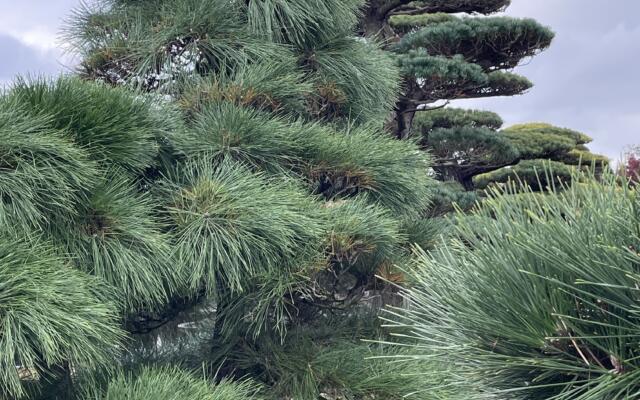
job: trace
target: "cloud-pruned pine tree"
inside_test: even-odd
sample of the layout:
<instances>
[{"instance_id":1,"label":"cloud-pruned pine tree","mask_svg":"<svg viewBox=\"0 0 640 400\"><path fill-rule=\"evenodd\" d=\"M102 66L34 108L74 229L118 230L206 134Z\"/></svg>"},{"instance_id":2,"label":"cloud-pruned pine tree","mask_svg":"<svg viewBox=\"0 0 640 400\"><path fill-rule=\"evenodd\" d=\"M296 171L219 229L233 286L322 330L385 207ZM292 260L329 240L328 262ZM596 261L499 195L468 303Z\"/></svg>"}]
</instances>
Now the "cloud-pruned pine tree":
<instances>
[{"instance_id":1,"label":"cloud-pruned pine tree","mask_svg":"<svg viewBox=\"0 0 640 400\"><path fill-rule=\"evenodd\" d=\"M499 177L514 175L514 170L519 169L526 173L530 168L532 161L512 169L520 160L538 159L537 166L542 168L543 160L550 159L574 165L596 163L600 169L606 162L603 157L590 154L581 140L562 139L555 134L546 138L555 148L533 156L515 142L523 142L516 136L524 136L528 147L545 129L538 123L535 134L532 130L517 133L508 129L498 132L503 122L497 115L487 112L445 108L452 100L518 95L526 92L533 85L528 79L512 71L524 61L535 56L549 47L554 37L552 30L531 19L493 15L505 10L510 4L510 0L468 0L452 1L374 0L369 3L360 25L362 33L379 37L387 50L392 52L400 68L403 84L392 118L388 118L386 126L401 139L412 137L420 141L424 149L434 153L433 167L439 180L454 182L439 186L436 203L441 204L453 200L460 201L466 207L469 195L462 192L474 190L474 176L507 167L508 171L498 171ZM434 206L428 212L435 215L451 207ZM564 160L556 160L552 154L556 150L562 153Z\"/></svg>"},{"instance_id":2,"label":"cloud-pruned pine tree","mask_svg":"<svg viewBox=\"0 0 640 400\"><path fill-rule=\"evenodd\" d=\"M551 44L554 34L550 29L533 20L491 15L506 9L510 5L510 0L487 1L483 0L447 1L375 0L368 4L361 26L363 33L380 37L387 43L386 48L394 53L401 68L403 82L401 94L395 108L394 122L388 125L400 139L411 135L413 120L416 115L429 109L431 104L441 101L498 96L511 96L523 93L533 85L529 80L510 71L525 59L537 55ZM479 14L487 17L473 17Z\"/></svg>"},{"instance_id":3,"label":"cloud-pruned pine tree","mask_svg":"<svg viewBox=\"0 0 640 400\"><path fill-rule=\"evenodd\" d=\"M556 162L556 170L566 178L570 178L572 166L594 167L600 171L609 164L606 157L591 153L585 145L593 140L583 133L542 123L531 123L515 125L501 130L503 122L498 115L487 111L474 111L455 108L446 108L419 114L414 121L414 129L419 137L423 147L433 152L434 169L441 179L460 183L467 191L476 188L482 189L492 182L506 182L507 178L516 178L518 170L522 172L522 178L533 185L537 184L533 170L535 166L541 173L544 168L543 164L549 160ZM539 185L542 191L545 185Z\"/></svg>"},{"instance_id":4,"label":"cloud-pruned pine tree","mask_svg":"<svg viewBox=\"0 0 640 400\"><path fill-rule=\"evenodd\" d=\"M590 152L586 145L592 141L590 137L580 132L543 123L530 123L511 126L498 132L504 135L519 155L516 159L509 162L509 166L492 170L472 177L475 187L482 189L488 186L510 181L521 181L538 191L542 191L554 183L569 183L574 175L573 171L577 169L593 169L598 175L609 166L609 161L607 157Z\"/></svg>"}]
</instances>

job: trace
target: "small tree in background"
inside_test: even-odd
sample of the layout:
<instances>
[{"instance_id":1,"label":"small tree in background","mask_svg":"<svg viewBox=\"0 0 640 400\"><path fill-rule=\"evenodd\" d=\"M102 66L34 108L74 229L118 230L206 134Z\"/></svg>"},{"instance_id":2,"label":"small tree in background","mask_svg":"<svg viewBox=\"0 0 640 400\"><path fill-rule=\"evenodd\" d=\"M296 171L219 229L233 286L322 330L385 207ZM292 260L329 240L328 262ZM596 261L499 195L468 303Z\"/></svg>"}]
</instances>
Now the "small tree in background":
<instances>
[{"instance_id":1,"label":"small tree in background","mask_svg":"<svg viewBox=\"0 0 640 400\"><path fill-rule=\"evenodd\" d=\"M548 47L554 36L552 31L531 19L518 19L502 16L481 18L454 14L475 14L490 15L504 10L510 4L510 0L471 0L453 1L435 0L421 1L399 0L377 0L370 2L361 26L366 34L379 36L386 44L386 48L394 54L401 68L403 89L394 111L393 123L388 124L399 139L411 136L414 116L421 110L428 110L432 104L442 100L480 98L496 96L511 96L523 93L533 85L527 79L509 72L524 59L534 56Z\"/></svg>"},{"instance_id":2,"label":"small tree in background","mask_svg":"<svg viewBox=\"0 0 640 400\"><path fill-rule=\"evenodd\" d=\"M476 188L483 189L492 184L520 180L536 190L544 190L549 186L561 183L569 183L574 175L574 169L591 169L596 176L600 176L608 167L609 159L605 156L591 153L586 145L593 140L583 133L542 123L528 123L530 124L515 125L501 131L516 148L519 156L511 166L473 177Z\"/></svg>"},{"instance_id":3,"label":"small tree in background","mask_svg":"<svg viewBox=\"0 0 640 400\"><path fill-rule=\"evenodd\" d=\"M526 173L536 168L542 173L545 160L556 161L556 172L568 178L571 174L569 166L595 166L599 171L609 163L606 158L589 152L586 146L593 139L579 132L542 123L533 123L516 125L500 130L503 122L497 114L485 111L473 111L454 108L448 108L419 114L414 121L414 131L420 135L420 144L434 155L433 167L441 179L458 182L468 191L477 187L482 189L492 182L506 182L508 178L515 179L518 171L522 172L520 178L532 184L536 181L535 174Z\"/></svg>"},{"instance_id":4,"label":"small tree in background","mask_svg":"<svg viewBox=\"0 0 640 400\"><path fill-rule=\"evenodd\" d=\"M619 168L619 174L629 180L632 185L637 185L640 181L640 148L634 147L628 150Z\"/></svg>"}]
</instances>

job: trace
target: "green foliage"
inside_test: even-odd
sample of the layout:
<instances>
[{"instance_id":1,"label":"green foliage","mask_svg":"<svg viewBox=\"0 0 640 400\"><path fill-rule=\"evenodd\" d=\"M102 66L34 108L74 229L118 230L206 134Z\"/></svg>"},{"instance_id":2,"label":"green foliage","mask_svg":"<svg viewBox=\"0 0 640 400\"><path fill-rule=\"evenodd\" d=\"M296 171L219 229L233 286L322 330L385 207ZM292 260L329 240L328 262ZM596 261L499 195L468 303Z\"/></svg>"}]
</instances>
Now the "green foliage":
<instances>
[{"instance_id":1,"label":"green foliage","mask_svg":"<svg viewBox=\"0 0 640 400\"><path fill-rule=\"evenodd\" d=\"M281 340L289 340L289 329L295 329L302 319L309 318L305 309L309 304L320 303L328 306L345 307L362 288L373 283L375 273L404 259L407 252L402 246L407 244L408 236L401 232L400 223L386 208L367 202L365 198L331 201L324 204L320 214L316 215L322 225L322 240L319 246L314 246L305 259L299 257L292 261L281 261L280 272L268 271L258 272L248 283L254 284L236 296L221 310L223 335L230 340L240 332L249 332L255 340L262 340L262 335L274 331L279 334Z\"/></svg>"},{"instance_id":2,"label":"green foliage","mask_svg":"<svg viewBox=\"0 0 640 400\"><path fill-rule=\"evenodd\" d=\"M540 123L531 123L527 124L515 125L502 131L520 150L521 154L528 158L547 158L567 164L572 165L576 165L580 164L588 166L594 164L599 167L604 166L608 164L608 159L604 156L591 153L585 145L593 141L590 137L582 133L569 129L556 127L548 124Z\"/></svg>"},{"instance_id":3,"label":"green foliage","mask_svg":"<svg viewBox=\"0 0 640 400\"><path fill-rule=\"evenodd\" d=\"M329 225L328 240L326 252L334 272L348 271L355 274L361 279L369 279L381 264L392 263L402 256L400 245L406 241L407 237L401 234L399 221L392 216L387 210L380 206L369 204L361 198L327 203Z\"/></svg>"},{"instance_id":4,"label":"green foliage","mask_svg":"<svg viewBox=\"0 0 640 400\"><path fill-rule=\"evenodd\" d=\"M587 143L592 140L585 135L575 131L556 127L546 124L524 124L507 128L503 130L504 135L517 147L523 158L555 158L567 153L573 149L578 145Z\"/></svg>"},{"instance_id":5,"label":"green foliage","mask_svg":"<svg viewBox=\"0 0 640 400\"><path fill-rule=\"evenodd\" d=\"M373 200L400 214L411 214L425 208L429 200L429 187L431 180L427 174L429 159L427 155L418 151L418 147L410 142L396 140L378 130L364 127L354 128L347 132L338 131L319 124L305 124L298 121L290 121L223 102L215 106L208 107L196 116L189 132L176 140L175 147L190 157L203 156L212 161L230 158L245 163L255 169L273 172L293 172L301 175L307 180L312 192L324 195L326 199L348 198L358 194L366 194Z\"/></svg>"},{"instance_id":6,"label":"green foliage","mask_svg":"<svg viewBox=\"0 0 640 400\"><path fill-rule=\"evenodd\" d=\"M305 116L307 112L305 103L312 94L313 86L308 80L303 71L299 69L297 60L294 54L284 51L275 59L260 60L254 63L241 66L228 74L219 74L190 80L183 89L178 102L182 109L191 114L200 110L208 104L226 101L242 106L250 106L260 110L270 111L280 114L287 114Z\"/></svg>"},{"instance_id":7,"label":"green foliage","mask_svg":"<svg viewBox=\"0 0 640 400\"><path fill-rule=\"evenodd\" d=\"M500 166L517 159L520 155L516 147L503 135L489 128L464 126L452 128L438 128L430 133L426 144L436 157L442 161L435 164L441 164L454 163L457 169L467 166L478 169L485 167Z\"/></svg>"},{"instance_id":8,"label":"green foliage","mask_svg":"<svg viewBox=\"0 0 640 400\"><path fill-rule=\"evenodd\" d=\"M479 201L478 195L472 191L466 191L464 187L459 183L454 181L439 182L434 187L434 192L432 204L428 211L429 217L438 217L453 212L457 208L465 212L471 210L475 204ZM429 247L421 246L424 250ZM478 185L477 180L473 181ZM480 178L485 175L479 175Z\"/></svg>"},{"instance_id":9,"label":"green foliage","mask_svg":"<svg viewBox=\"0 0 640 400\"><path fill-rule=\"evenodd\" d=\"M303 141L305 128L300 124L262 112L234 105L228 102L224 102L208 106L195 115L189 130L183 135L174 139L175 148L190 158L205 156L214 163L226 158L232 159L257 169L272 172L286 172L297 166L300 162L300 156L305 148Z\"/></svg>"},{"instance_id":10,"label":"green foliage","mask_svg":"<svg viewBox=\"0 0 640 400\"><path fill-rule=\"evenodd\" d=\"M312 211L315 202L294 184L250 172L247 168L225 159L217 168L206 160L197 160L180 167L163 181L161 190L167 206L167 217L175 243L173 249L177 267L185 278L192 293L196 293L204 285L208 294L216 296L226 291L242 292L255 275L268 272L275 274L303 259L308 250L318 244L322 227Z\"/></svg>"},{"instance_id":11,"label":"green foliage","mask_svg":"<svg viewBox=\"0 0 640 400\"><path fill-rule=\"evenodd\" d=\"M640 198L637 193L620 186L609 176L601 183L592 180L546 196L497 194L483 203L483 207L471 217L458 216L453 237L431 253L418 252L418 260L411 272L419 285L406 292L413 306L408 310L399 310L391 317L398 332L406 332L416 340L411 359L440 360L453 366L461 380L478 383L500 398L576 400L632 398L639 389L638 345L640 338L636 315L640 237Z\"/></svg>"},{"instance_id":12,"label":"green foliage","mask_svg":"<svg viewBox=\"0 0 640 400\"><path fill-rule=\"evenodd\" d=\"M210 0L204 1L194 0L139 2L134 4L103 0L95 7L85 7L77 12L76 17L67 30L68 39L86 57L83 66L85 75L116 85L125 84L180 96L185 87L193 89L193 76L204 76L210 87L203 93L197 88L184 99L187 107L197 106L201 97L218 97L271 109L283 107L300 115L310 113L314 118L354 120L363 123L373 119L381 123L394 104L398 94L398 70L393 59L375 44L352 36L363 4L361 0L338 1L290 2L282 0L239 1L233 0L228 4ZM308 88L313 88L313 93L307 96Z\"/></svg>"},{"instance_id":13,"label":"green foliage","mask_svg":"<svg viewBox=\"0 0 640 400\"><path fill-rule=\"evenodd\" d=\"M177 368L144 368L135 375L122 373L110 382L103 395L98 398L102 400L145 400L149 399L160 400L256 400L260 398L257 394L259 387L249 381L234 382L226 380L213 384L207 380Z\"/></svg>"},{"instance_id":14,"label":"green foliage","mask_svg":"<svg viewBox=\"0 0 640 400\"><path fill-rule=\"evenodd\" d=\"M353 196L357 194L365 194L372 200L388 208L398 215L413 215L422 210L428 205L430 197L430 187L432 180L427 173L430 162L429 157L410 141L399 141L375 129L363 128L354 129L346 133L322 129L318 126L314 134L310 136L307 142L307 151L304 158L308 160L308 166L304 173L316 193L322 194L326 199L335 199Z\"/></svg>"},{"instance_id":15,"label":"green foliage","mask_svg":"<svg viewBox=\"0 0 640 400\"><path fill-rule=\"evenodd\" d=\"M90 161L88 152L74 145L73 141L63 131L53 128L53 118L49 115L32 116L17 103L3 98L0 103L0 224L4 229L24 232L36 228L44 228L48 223L47 217L55 215L62 219L71 219L75 212L75 205L84 198L83 189L91 186L97 175L96 165Z\"/></svg>"},{"instance_id":16,"label":"green foliage","mask_svg":"<svg viewBox=\"0 0 640 400\"><path fill-rule=\"evenodd\" d=\"M173 265L169 261L170 250L169 239L162 231L163 226L159 218L153 212L159 205L147 194L137 192L133 182L119 170L114 170L107 173L104 179L93 189L85 203L78 205L77 216L70 224L57 220L56 216L51 217L52 224L50 229L52 236L72 258L75 265L80 269L100 277L115 288L125 311L132 312L156 308L167 303L170 294L182 285Z\"/></svg>"},{"instance_id":17,"label":"green foliage","mask_svg":"<svg viewBox=\"0 0 640 400\"><path fill-rule=\"evenodd\" d=\"M475 200L475 195L471 192L466 192L461 187L458 193L456 189L455 195L460 194L459 198L464 196L464 200L460 199L445 200L439 205L439 190L435 193L434 205L430 209L427 216L419 219L405 220L402 225L400 232L408 237L405 244L412 246L416 246L428 250L434 247L439 241L439 235L446 230L448 223L445 218L437 218L454 210L452 205L457 204L457 200L467 201L471 202L471 199ZM442 183L440 186L448 185L448 183ZM472 202L469 207L473 206Z\"/></svg>"},{"instance_id":18,"label":"green foliage","mask_svg":"<svg viewBox=\"0 0 640 400\"><path fill-rule=\"evenodd\" d=\"M175 127L163 113L171 115L171 111L166 107L155 104L151 100L122 89L114 89L104 85L86 82L73 78L63 77L51 82L44 79L28 80L18 79L14 84L9 95L10 100L34 117L50 117L50 128L66 133L67 137L88 153L93 160L110 165L114 164L132 172L140 172L153 165L158 154L158 139L165 137Z\"/></svg>"},{"instance_id":19,"label":"green foliage","mask_svg":"<svg viewBox=\"0 0 640 400\"><path fill-rule=\"evenodd\" d=\"M462 56L456 56L449 58L437 55L431 55L424 49L410 50L397 59L403 75L409 75L416 79L420 79L419 83L420 89L424 92L422 100L433 101L453 97L470 87L474 89L487 86L489 82L488 76L480 66L465 61Z\"/></svg>"},{"instance_id":20,"label":"green foliage","mask_svg":"<svg viewBox=\"0 0 640 400\"><path fill-rule=\"evenodd\" d=\"M436 55L449 57L460 55L468 62L476 64L482 67L484 71L491 71L515 68L523 58L533 56L550 45L554 35L552 31L531 19L519 19L504 17L492 17L488 18L460 18L455 20L427 26L416 32L405 35L399 43L397 51L401 53L405 53L412 49L422 48L430 55Z\"/></svg>"},{"instance_id":21,"label":"green foliage","mask_svg":"<svg viewBox=\"0 0 640 400\"><path fill-rule=\"evenodd\" d=\"M320 398L337 398L354 399L377 398L400 400L406 395L424 390L429 378L427 374L432 372L426 365L416 369L415 365L393 363L385 358L370 359L374 357L395 357L402 353L396 349L378 345L364 343L359 339L375 337L377 329L369 323L376 318L367 312L355 318L340 314L333 316L318 316L314 322L290 331L284 344L277 338L262 336L257 340L251 341L238 337L234 346L218 348L221 359L238 368L237 375L249 373L271 387L274 399L288 398L306 400L314 400ZM431 399L415 394L408 399ZM441 378L432 375L434 384Z\"/></svg>"},{"instance_id":22,"label":"green foliage","mask_svg":"<svg viewBox=\"0 0 640 400\"><path fill-rule=\"evenodd\" d=\"M577 148L575 148L557 159L567 164L572 165L580 165L589 167L593 165L598 168L608 166L610 161L608 157L601 155L592 153L588 150L580 150Z\"/></svg>"},{"instance_id":23,"label":"green foliage","mask_svg":"<svg viewBox=\"0 0 640 400\"><path fill-rule=\"evenodd\" d=\"M380 49L378 45L367 39L351 37L337 37L320 45L305 53L302 61L305 68L310 74L315 86L316 97L311 101L310 108L312 115L319 119L332 120L339 118L361 122L369 122L375 124L382 124L396 102L399 90L399 71L393 58Z\"/></svg>"},{"instance_id":24,"label":"green foliage","mask_svg":"<svg viewBox=\"0 0 640 400\"><path fill-rule=\"evenodd\" d=\"M78 9L67 30L67 39L85 58L82 65L84 74L114 84L126 83L152 90L174 91L176 80L182 80L194 72L222 71L244 63L252 58L271 53L273 48L250 37L243 25L242 6L234 0L230 4L212 0L165 0L122 3L118 1L102 0L91 6L86 5Z\"/></svg>"},{"instance_id":25,"label":"green foliage","mask_svg":"<svg viewBox=\"0 0 640 400\"><path fill-rule=\"evenodd\" d=\"M420 135L426 140L428 136L434 129L441 128L451 128L464 126L473 127L484 127L495 130L500 129L503 124L502 118L498 115L492 112L488 111L471 110L456 108L444 108L423 112L419 112L414 119L413 124L413 129L415 133Z\"/></svg>"},{"instance_id":26,"label":"green foliage","mask_svg":"<svg viewBox=\"0 0 640 400\"><path fill-rule=\"evenodd\" d=\"M569 182L574 169L568 165L594 166L600 169L609 162L606 158L589 152L585 144L591 141L589 137L579 132L542 123L532 123L513 126L496 132L502 122L497 115L491 113L446 108L418 114L414 123L415 127L420 136L424 147L435 155L434 168L444 180L453 179L463 184L468 191L474 186L468 181L473 178L476 187L483 189L492 184L521 179L537 190L542 190L551 183ZM544 169L543 160L553 161L554 177L547 177L539 173Z\"/></svg>"},{"instance_id":27,"label":"green foliage","mask_svg":"<svg viewBox=\"0 0 640 400\"><path fill-rule=\"evenodd\" d=\"M590 153L584 145L590 142L591 138L579 132L542 123L532 123L512 126L501 131L500 134L517 149L521 161L517 165L500 169L477 176L474 180L477 188L485 188L494 183L505 183L509 181L522 181L535 190L543 190L548 186L570 181L575 168L570 166L581 165L585 167L592 167L601 168L607 165L609 161L606 157ZM554 171L551 175L544 173L545 163Z\"/></svg>"},{"instance_id":28,"label":"green foliage","mask_svg":"<svg viewBox=\"0 0 640 400\"><path fill-rule=\"evenodd\" d=\"M118 327L116 309L111 300L113 296L100 281L81 272L71 269L50 244L27 238L18 238L2 233L0 238L0 395L4 398L19 398L26 394L28 382L60 379L57 373L66 368L65 373L70 373L69 367L83 372L110 368L123 336Z\"/></svg>"},{"instance_id":29,"label":"green foliage","mask_svg":"<svg viewBox=\"0 0 640 400\"><path fill-rule=\"evenodd\" d=\"M338 35L351 33L357 24L360 13L360 9L364 4L364 0L329 0L293 2L284 0L251 0L246 2L246 11L249 29L254 34L258 36L264 36L271 41L289 43L303 49L308 48L310 44L330 41Z\"/></svg>"},{"instance_id":30,"label":"green foliage","mask_svg":"<svg viewBox=\"0 0 640 400\"><path fill-rule=\"evenodd\" d=\"M529 123L514 125L503 130L514 135L519 134L525 135L528 134L539 134L554 135L573 140L578 145L582 145L590 143L593 140L589 136L571 129L557 127L546 123Z\"/></svg>"},{"instance_id":31,"label":"green foliage","mask_svg":"<svg viewBox=\"0 0 640 400\"><path fill-rule=\"evenodd\" d=\"M510 96L523 93L533 85L527 79L507 71L519 65L523 59L534 56L548 47L555 35L552 31L531 19L518 19L505 17L474 18L453 16L441 12L454 13L469 11L492 12L507 6L508 2L500 1L487 3L474 1L450 2L413 2L399 9L397 14L389 19L390 28L402 37L391 49L397 54L399 64L407 82L408 98L418 104L427 104L440 100L497 96ZM416 107L410 102L400 106L407 112Z\"/></svg>"},{"instance_id":32,"label":"green foliage","mask_svg":"<svg viewBox=\"0 0 640 400\"><path fill-rule=\"evenodd\" d=\"M413 31L421 27L446 22L455 21L457 17L446 13L435 13L431 14L405 15L392 15L389 19L389 23L394 29L394 30L406 33Z\"/></svg>"},{"instance_id":33,"label":"green foliage","mask_svg":"<svg viewBox=\"0 0 640 400\"><path fill-rule=\"evenodd\" d=\"M460 96L463 98L469 98L495 96L512 96L524 93L532 87L534 84L525 77L510 72L498 71L494 71L488 74L488 84L484 87L477 88L469 87L462 91Z\"/></svg>"},{"instance_id":34,"label":"green foliage","mask_svg":"<svg viewBox=\"0 0 640 400\"><path fill-rule=\"evenodd\" d=\"M509 6L512 0L419 0L417 1L411 1L409 4L414 8L409 8L409 10L413 10L417 9L424 13L476 13L488 15L503 10Z\"/></svg>"},{"instance_id":35,"label":"green foliage","mask_svg":"<svg viewBox=\"0 0 640 400\"><path fill-rule=\"evenodd\" d=\"M419 100L425 102L431 102L442 99L463 98L474 98L496 96L510 96L519 94L531 88L532 84L528 79L512 73L500 71L486 72L480 65L465 61L461 55L455 55L451 57L429 55L425 49L410 50L398 58L403 74L411 76L418 80L418 86L421 92Z\"/></svg>"},{"instance_id":36,"label":"green foliage","mask_svg":"<svg viewBox=\"0 0 640 400\"><path fill-rule=\"evenodd\" d=\"M376 306L359 302L364 294L387 286L373 275L391 276L408 257L411 243L433 243L439 224L413 223L428 207L431 196L430 159L414 141L396 141L381 130L400 95L400 69L394 57L381 49L385 42L356 36L364 1L212 0L99 0L81 5L68 25L67 40L82 55L81 78L19 80L0 102L0 220L9 230L50 240L49 259L32 242L24 246L24 252L71 276L65 288L45 270L40 287L56 284L54 292L34 301L33 311L43 314L46 307L64 324L41 336L61 349L53 356L38 348L31 357L49 356L42 368L26 356L16 355L3 370L12 372L16 364L50 373L53 387L86 378L86 396L106 399L179 398L217 399L258 398L257 385L223 379L250 376L262 380L261 394L311 399L323 394L355 398L376 397L398 399L409 390L418 390L420 382L403 375L408 369L378 360L365 363L365 356L394 355L376 345L364 345L362 328L343 329L327 316L338 308L342 321L354 317L357 324L374 322L370 315L360 313ZM174 368L158 368L166 363L201 368L224 380L218 385ZM104 310L79 297L73 275L102 288L89 287ZM35 346L39 337L23 324L10 336L0 333L11 350L18 334L27 333L23 343ZM116 324L121 324L135 336L128 353L120 354L116 339L122 338ZM106 365L130 368L112 381L97 370ZM207 308L206 321L181 320L197 308ZM173 330L175 342L156 332L163 327ZM13 263L7 281L23 279ZM33 386L48 392L47 381L33 382ZM0 237L0 250L14 243ZM62 315L63 307L79 320ZM485 70L479 79L489 82Z\"/></svg>"},{"instance_id":37,"label":"green foliage","mask_svg":"<svg viewBox=\"0 0 640 400\"><path fill-rule=\"evenodd\" d=\"M538 191L545 190L552 186L560 186L571 182L576 170L575 168L560 162L545 160L535 159L533 160L524 160L511 167L507 167L483 174L479 175L474 178L474 183L478 189L484 189L494 184L513 182L525 184L533 190Z\"/></svg>"}]
</instances>

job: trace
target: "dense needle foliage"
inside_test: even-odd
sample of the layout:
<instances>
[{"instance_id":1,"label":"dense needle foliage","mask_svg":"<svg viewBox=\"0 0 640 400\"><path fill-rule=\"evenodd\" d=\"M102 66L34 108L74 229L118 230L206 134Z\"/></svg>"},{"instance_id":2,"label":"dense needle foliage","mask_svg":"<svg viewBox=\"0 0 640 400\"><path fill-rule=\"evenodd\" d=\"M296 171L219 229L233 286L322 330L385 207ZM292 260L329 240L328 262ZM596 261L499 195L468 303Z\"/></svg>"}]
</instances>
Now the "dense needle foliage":
<instances>
[{"instance_id":1,"label":"dense needle foliage","mask_svg":"<svg viewBox=\"0 0 640 400\"><path fill-rule=\"evenodd\" d=\"M459 215L452 237L429 254L418 249L418 258L411 271L416 287L405 293L411 303L410 309L394 311L391 318L396 331L416 340L411 354L415 360L440 360L455 366L456 374L463 381L478 383L485 393L508 399L616 399L636 397L639 390L638 345L640 338L636 315L640 237L640 198L637 192L618 185L613 178L607 177L603 183L590 180L550 195L496 193L476 212L469 216ZM473 398L483 398L479 391Z\"/></svg>"},{"instance_id":2,"label":"dense needle foliage","mask_svg":"<svg viewBox=\"0 0 640 400\"><path fill-rule=\"evenodd\" d=\"M31 238L1 234L0 239L0 394L3 398L17 398L23 396L32 387L25 387L25 382L54 379L72 368L91 373L110 366L113 352L117 352L124 334L117 326L117 314L113 294L96 279L87 278L83 273L72 269L50 244Z\"/></svg>"},{"instance_id":3,"label":"dense needle foliage","mask_svg":"<svg viewBox=\"0 0 640 400\"><path fill-rule=\"evenodd\" d=\"M436 236L434 225L413 222L431 206L430 158L413 141L396 141L382 127L399 96L399 66L375 39L357 36L364 1L325 1L103 0L84 3L69 20L65 34L69 44L83 57L77 77L18 78L0 100L0 246L7 246L0 266L8 281L26 287L20 293L33 307L2 297L0 319L11 330L0 332L4 357L0 384L9 396L22 397L28 388L56 388L57 398L96 396L103 399L170 398L317 398L322 391L362 398L379 393L398 399L407 392L400 384L382 388L393 376L380 362L370 369L363 359L373 353L359 340L383 335L375 329L375 310L394 299L395 289L375 276L402 278L394 266L405 261L414 242L428 243ZM305 368L298 363L302 342L318 371L295 382L284 374L280 383L259 371L266 359L277 372ZM337 332L343 319L365 320L373 329ZM14 237L38 237L46 246L27 240L13 253ZM31 299L27 288L39 285L47 296ZM335 341L315 332L336 333ZM258 349L260 357L251 357L251 349ZM203 322L184 315L201 315Z\"/></svg>"},{"instance_id":4,"label":"dense needle foliage","mask_svg":"<svg viewBox=\"0 0 640 400\"><path fill-rule=\"evenodd\" d=\"M170 400L178 398L182 400L257 400L261 398L257 396L258 387L250 382L235 382L224 381L216 385L212 384L185 371L175 368L166 368L146 368L134 375L121 374L111 381L105 391L98 398L102 400L145 400L149 399Z\"/></svg>"}]
</instances>

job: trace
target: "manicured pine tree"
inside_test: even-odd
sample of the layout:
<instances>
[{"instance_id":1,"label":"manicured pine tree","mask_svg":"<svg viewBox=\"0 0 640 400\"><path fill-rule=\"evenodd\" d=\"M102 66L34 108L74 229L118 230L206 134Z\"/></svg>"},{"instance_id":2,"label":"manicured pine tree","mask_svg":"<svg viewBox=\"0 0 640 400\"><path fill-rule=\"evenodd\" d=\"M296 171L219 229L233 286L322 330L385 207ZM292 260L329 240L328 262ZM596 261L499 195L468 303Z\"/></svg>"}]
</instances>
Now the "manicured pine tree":
<instances>
[{"instance_id":1,"label":"manicured pine tree","mask_svg":"<svg viewBox=\"0 0 640 400\"><path fill-rule=\"evenodd\" d=\"M457 182L466 190L483 189L493 183L503 183L509 180L521 179L539 190L545 187L545 164L552 163L554 167L551 173L556 176L555 181L569 182L574 167L580 165L585 167L593 165L597 170L602 170L608 163L607 158L589 152L586 146L593 139L579 132L542 123L533 123L516 125L500 130L503 122L497 114L485 111L473 111L454 108L447 108L423 113L414 120L414 129L419 135L421 145L431 151L434 157L434 169L442 179Z\"/></svg>"},{"instance_id":2,"label":"manicured pine tree","mask_svg":"<svg viewBox=\"0 0 640 400\"><path fill-rule=\"evenodd\" d=\"M377 35L383 39L387 49L394 54L401 69L403 83L400 97L395 107L395 114L390 127L400 139L411 136L413 120L419 109L427 110L435 103L442 100L480 98L496 96L511 96L523 93L533 85L529 80L510 71L525 59L534 56L548 47L554 36L552 31L531 19L519 19L501 16L483 17L473 17L474 14L489 15L502 11L509 6L510 0L464 0L456 1L434 0L419 1L401 0L377 0L370 2L361 26L366 34ZM455 14L470 14L463 17Z\"/></svg>"},{"instance_id":3,"label":"manicured pine tree","mask_svg":"<svg viewBox=\"0 0 640 400\"><path fill-rule=\"evenodd\" d=\"M385 396L393 399L423 387L419 380L401 378L402 371L364 357L390 353L359 340L377 336L376 320L363 296L384 286L374 274L394 275L393 266L407 259L412 243L429 243L436 231L427 223L410 223L427 206L430 198L429 157L412 142L394 140L381 129L396 100L400 81L396 62L372 40L355 36L363 0L328 1L104 0L84 5L70 19L67 37L83 58L77 77L18 80L0 101L0 166L1 274L16 285L0 285L1 396L12 398L52 394L44 382L59 389L58 398L84 397L112 399L153 398L217 399L262 397L316 399L321 392L335 396ZM207 315L207 323L179 319L191 312ZM169 335L156 334L158 326L177 326ZM155 346L143 346L149 335ZM164 364L177 364L189 374ZM48 296L35 296L36 287Z\"/></svg>"},{"instance_id":4,"label":"manicured pine tree","mask_svg":"<svg viewBox=\"0 0 640 400\"><path fill-rule=\"evenodd\" d=\"M533 20L491 15L505 10L510 4L510 0L466 0L454 1L432 0L423 1L387 0L371 2L361 23L363 33L380 37L388 50L393 53L401 69L403 83L401 94L387 126L399 138L414 137L421 141L423 147L435 154L434 167L439 180L458 182L464 190L473 190L473 176L516 164L521 160L553 158L542 152L536 156L521 152L522 140L495 134L503 123L498 116L487 112L441 108L451 100L519 95L525 92L533 85L528 79L510 72L524 60L534 56L549 47L554 36L552 31ZM560 146L574 164L581 155L584 163L595 161L602 164L603 158L577 153L587 151L583 146L588 140L578 140L572 145L566 140L554 135L551 146ZM440 187L439 204L453 197L466 203L458 185L449 184ZM519 130L522 137L540 136L546 128ZM530 161L517 168L524 172L533 170ZM499 176L507 176L509 171L501 171ZM548 149L552 155L557 149Z\"/></svg>"}]
</instances>

